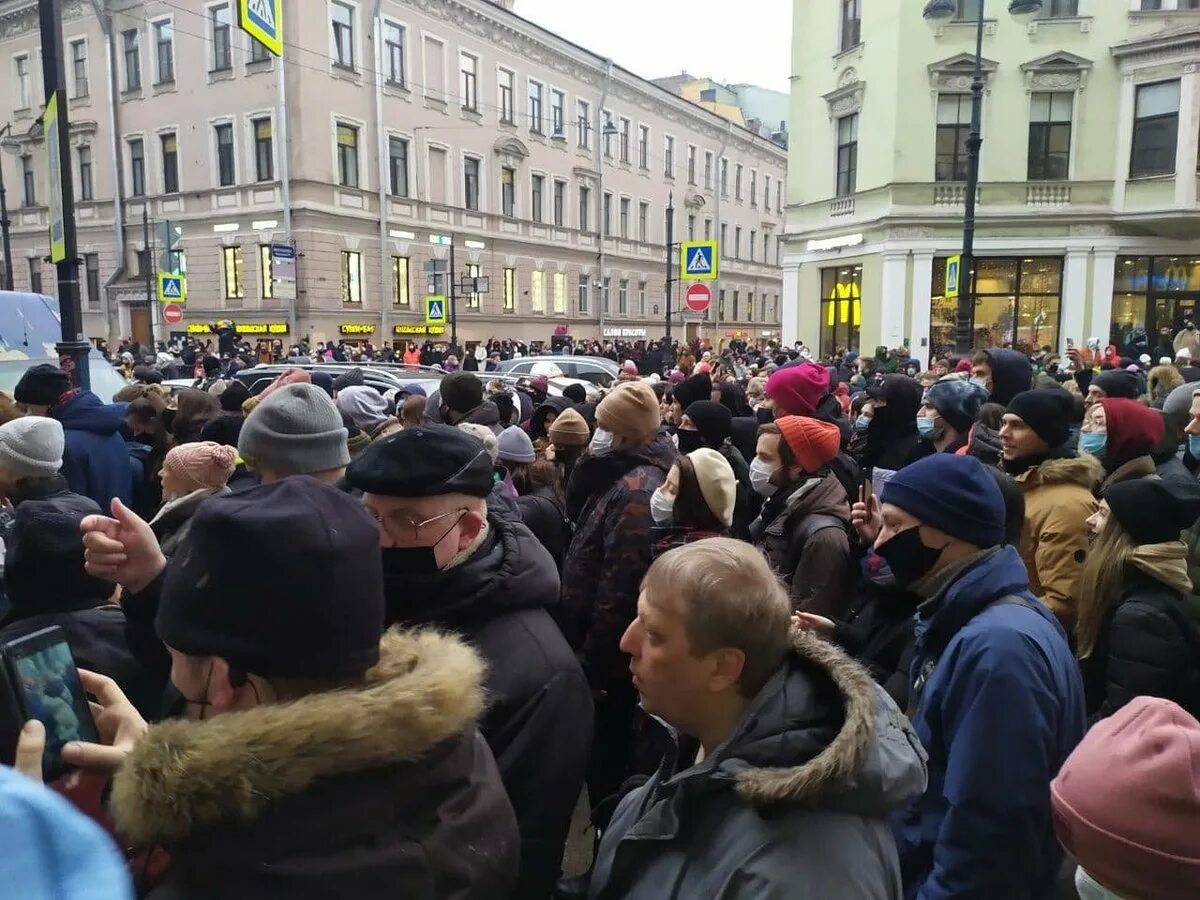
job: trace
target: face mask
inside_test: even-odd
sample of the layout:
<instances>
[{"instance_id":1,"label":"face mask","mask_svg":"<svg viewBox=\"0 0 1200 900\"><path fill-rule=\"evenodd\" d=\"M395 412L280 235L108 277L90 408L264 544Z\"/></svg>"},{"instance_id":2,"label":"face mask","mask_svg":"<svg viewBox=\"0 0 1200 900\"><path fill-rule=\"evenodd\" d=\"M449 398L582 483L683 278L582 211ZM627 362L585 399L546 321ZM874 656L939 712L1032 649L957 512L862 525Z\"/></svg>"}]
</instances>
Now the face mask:
<instances>
[{"instance_id":1,"label":"face mask","mask_svg":"<svg viewBox=\"0 0 1200 900\"><path fill-rule=\"evenodd\" d=\"M1081 867L1077 866L1074 880L1077 892L1081 900L1122 900L1119 896L1111 892L1098 883Z\"/></svg>"},{"instance_id":2,"label":"face mask","mask_svg":"<svg viewBox=\"0 0 1200 900\"><path fill-rule=\"evenodd\" d=\"M688 454L703 447L702 437L698 431L681 429L676 433L678 449L683 453Z\"/></svg>"},{"instance_id":3,"label":"face mask","mask_svg":"<svg viewBox=\"0 0 1200 900\"><path fill-rule=\"evenodd\" d=\"M944 430L937 427L935 418L927 416L919 416L916 420L917 429L921 437L927 440L935 440L939 438Z\"/></svg>"},{"instance_id":4,"label":"face mask","mask_svg":"<svg viewBox=\"0 0 1200 900\"><path fill-rule=\"evenodd\" d=\"M755 413L758 424L771 424L774 420L774 410L760 407Z\"/></svg>"},{"instance_id":5,"label":"face mask","mask_svg":"<svg viewBox=\"0 0 1200 900\"><path fill-rule=\"evenodd\" d=\"M864 415L859 415L855 421L854 426L854 430L859 433L865 433L868 429L872 420L871 417Z\"/></svg>"},{"instance_id":6,"label":"face mask","mask_svg":"<svg viewBox=\"0 0 1200 900\"><path fill-rule=\"evenodd\" d=\"M665 495L660 487L655 490L650 499L650 507L654 523L659 526L670 526L673 521L674 498Z\"/></svg>"},{"instance_id":7,"label":"face mask","mask_svg":"<svg viewBox=\"0 0 1200 900\"><path fill-rule=\"evenodd\" d=\"M440 570L436 556L436 547L457 527L465 512L431 545L418 547L391 547L381 549L385 585L396 584L403 584L406 579L415 576L434 574Z\"/></svg>"},{"instance_id":8,"label":"face mask","mask_svg":"<svg viewBox=\"0 0 1200 900\"><path fill-rule=\"evenodd\" d=\"M771 497L779 488L770 481L775 471L756 457L751 463L749 469L752 489L762 497Z\"/></svg>"},{"instance_id":9,"label":"face mask","mask_svg":"<svg viewBox=\"0 0 1200 900\"><path fill-rule=\"evenodd\" d=\"M1187 446L1188 452L1194 459L1200 459L1200 435L1193 435L1189 434L1187 437Z\"/></svg>"},{"instance_id":10,"label":"face mask","mask_svg":"<svg viewBox=\"0 0 1200 900\"><path fill-rule=\"evenodd\" d=\"M974 377L970 379L970 383L976 385L981 388L990 392L990 389L987 380L982 378L974 378Z\"/></svg>"},{"instance_id":11,"label":"face mask","mask_svg":"<svg viewBox=\"0 0 1200 900\"><path fill-rule=\"evenodd\" d=\"M593 456L604 456L612 450L613 434L601 428L597 428L590 443L590 451Z\"/></svg>"},{"instance_id":12,"label":"face mask","mask_svg":"<svg viewBox=\"0 0 1200 900\"><path fill-rule=\"evenodd\" d=\"M899 586L906 587L926 575L933 567L941 555L942 549L929 548L921 541L918 527L913 527L898 533L885 543L875 548L875 552L887 562L893 573Z\"/></svg>"},{"instance_id":13,"label":"face mask","mask_svg":"<svg viewBox=\"0 0 1200 900\"><path fill-rule=\"evenodd\" d=\"M1096 457L1103 456L1106 444L1107 433L1084 432L1079 435L1078 447L1080 451Z\"/></svg>"}]
</instances>

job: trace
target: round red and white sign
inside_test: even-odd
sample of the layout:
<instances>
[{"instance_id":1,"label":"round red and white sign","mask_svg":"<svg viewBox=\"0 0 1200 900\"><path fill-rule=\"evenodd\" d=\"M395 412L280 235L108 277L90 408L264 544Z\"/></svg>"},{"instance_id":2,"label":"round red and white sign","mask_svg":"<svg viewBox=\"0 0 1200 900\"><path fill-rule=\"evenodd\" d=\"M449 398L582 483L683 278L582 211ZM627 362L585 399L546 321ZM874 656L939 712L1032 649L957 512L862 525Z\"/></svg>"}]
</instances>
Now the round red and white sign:
<instances>
[{"instance_id":1,"label":"round red and white sign","mask_svg":"<svg viewBox=\"0 0 1200 900\"><path fill-rule=\"evenodd\" d=\"M162 315L165 322L172 325L179 324L184 319L184 313L182 307L177 304L166 304L162 309Z\"/></svg>"},{"instance_id":2,"label":"round red and white sign","mask_svg":"<svg viewBox=\"0 0 1200 900\"><path fill-rule=\"evenodd\" d=\"M685 295L685 301L689 310L699 313L705 312L710 306L712 299L712 290L705 282L696 282L689 285Z\"/></svg>"}]
</instances>

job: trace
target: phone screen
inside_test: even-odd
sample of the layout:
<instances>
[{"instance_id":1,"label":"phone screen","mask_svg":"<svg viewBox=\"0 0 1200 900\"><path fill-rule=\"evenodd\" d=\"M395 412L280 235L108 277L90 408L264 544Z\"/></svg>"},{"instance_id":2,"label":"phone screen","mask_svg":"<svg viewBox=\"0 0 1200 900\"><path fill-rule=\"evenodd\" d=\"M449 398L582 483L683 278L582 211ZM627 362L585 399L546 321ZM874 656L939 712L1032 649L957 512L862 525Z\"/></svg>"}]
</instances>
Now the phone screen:
<instances>
[{"instance_id":1,"label":"phone screen","mask_svg":"<svg viewBox=\"0 0 1200 900\"><path fill-rule=\"evenodd\" d=\"M40 647L30 647L28 654L17 651L9 656L17 686L21 696L27 718L37 718L45 727L46 741L43 759L43 771L47 779L52 779L62 772L61 747L71 741L98 742L98 737L85 692L82 687L68 644L64 641Z\"/></svg>"}]
</instances>

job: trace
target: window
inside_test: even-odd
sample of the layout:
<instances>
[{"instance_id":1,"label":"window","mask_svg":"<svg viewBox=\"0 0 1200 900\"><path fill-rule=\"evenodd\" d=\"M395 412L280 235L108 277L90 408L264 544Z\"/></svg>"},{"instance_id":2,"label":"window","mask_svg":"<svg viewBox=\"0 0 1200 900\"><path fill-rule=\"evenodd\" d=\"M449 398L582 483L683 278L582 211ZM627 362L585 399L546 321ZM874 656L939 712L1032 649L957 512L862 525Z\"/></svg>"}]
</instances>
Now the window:
<instances>
[{"instance_id":1,"label":"window","mask_svg":"<svg viewBox=\"0 0 1200 900\"><path fill-rule=\"evenodd\" d=\"M623 315L628 315L628 287L629 283L627 279L620 279L618 283L618 314Z\"/></svg>"},{"instance_id":2,"label":"window","mask_svg":"<svg viewBox=\"0 0 1200 900\"><path fill-rule=\"evenodd\" d=\"M95 253L85 253L84 257L86 278L86 293L89 306L98 307L101 301L100 290L99 265L99 255Z\"/></svg>"},{"instance_id":3,"label":"window","mask_svg":"<svg viewBox=\"0 0 1200 900\"><path fill-rule=\"evenodd\" d=\"M272 120L268 117L255 119L251 122L254 138L256 181L265 182L274 180L273 163L273 129Z\"/></svg>"},{"instance_id":4,"label":"window","mask_svg":"<svg viewBox=\"0 0 1200 900\"><path fill-rule=\"evenodd\" d=\"M566 314L566 273L556 272L553 278L554 304L554 313L560 315Z\"/></svg>"},{"instance_id":5,"label":"window","mask_svg":"<svg viewBox=\"0 0 1200 900\"><path fill-rule=\"evenodd\" d=\"M27 207L31 207L36 204L35 181L33 160L32 156L27 154L21 156L23 195L23 206Z\"/></svg>"},{"instance_id":6,"label":"window","mask_svg":"<svg viewBox=\"0 0 1200 900\"><path fill-rule=\"evenodd\" d=\"M561 227L565 225L565 193L567 186L566 182L561 180L556 179L553 184L553 225Z\"/></svg>"},{"instance_id":7,"label":"window","mask_svg":"<svg viewBox=\"0 0 1200 900\"><path fill-rule=\"evenodd\" d=\"M429 147L428 152L429 184L430 202L439 205L445 205L451 202L449 198L450 185L447 150L443 147Z\"/></svg>"},{"instance_id":8,"label":"window","mask_svg":"<svg viewBox=\"0 0 1200 900\"><path fill-rule=\"evenodd\" d=\"M649 238L648 233L649 203L642 200L639 204L638 227L638 237L641 242L647 242Z\"/></svg>"},{"instance_id":9,"label":"window","mask_svg":"<svg viewBox=\"0 0 1200 900\"><path fill-rule=\"evenodd\" d=\"M128 140L128 146L130 162L130 194L134 197L144 197L146 192L145 179L145 168L144 143L142 139Z\"/></svg>"},{"instance_id":10,"label":"window","mask_svg":"<svg viewBox=\"0 0 1200 900\"><path fill-rule=\"evenodd\" d=\"M162 159L163 192L169 194L179 192L178 162L177 143L175 132L160 134L160 148Z\"/></svg>"},{"instance_id":11,"label":"window","mask_svg":"<svg viewBox=\"0 0 1200 900\"><path fill-rule=\"evenodd\" d=\"M728 188L728 159L722 158L720 161L720 191L722 197L728 197L729 193Z\"/></svg>"},{"instance_id":12,"label":"window","mask_svg":"<svg viewBox=\"0 0 1200 900\"><path fill-rule=\"evenodd\" d=\"M40 259L33 257L28 259L30 282L30 292L37 294L42 293L43 286L42 286L41 263Z\"/></svg>"},{"instance_id":13,"label":"window","mask_svg":"<svg viewBox=\"0 0 1200 900\"><path fill-rule=\"evenodd\" d=\"M1174 80L1137 87L1130 171L1131 177L1138 177L1174 173L1179 114L1180 81Z\"/></svg>"},{"instance_id":14,"label":"window","mask_svg":"<svg viewBox=\"0 0 1200 900\"><path fill-rule=\"evenodd\" d=\"M740 201L743 199L742 191L743 169L743 164L737 163L735 170L735 200Z\"/></svg>"},{"instance_id":15,"label":"window","mask_svg":"<svg viewBox=\"0 0 1200 900\"><path fill-rule=\"evenodd\" d=\"M565 127L564 112L565 96L563 92L558 90L551 90L551 132L553 137L560 138L565 137Z\"/></svg>"},{"instance_id":16,"label":"window","mask_svg":"<svg viewBox=\"0 0 1200 900\"><path fill-rule=\"evenodd\" d=\"M611 236L611 217L612 195L610 192L606 192L603 197L602 206L602 233L605 238Z\"/></svg>"},{"instance_id":17,"label":"window","mask_svg":"<svg viewBox=\"0 0 1200 900\"><path fill-rule=\"evenodd\" d=\"M359 131L357 127L339 122L336 128L337 144L338 184L355 188L359 187L358 152L358 141Z\"/></svg>"},{"instance_id":18,"label":"window","mask_svg":"<svg viewBox=\"0 0 1200 900\"><path fill-rule=\"evenodd\" d=\"M856 189L857 150L858 138L858 114L851 114L837 120L837 151L836 196L843 197L853 195Z\"/></svg>"},{"instance_id":19,"label":"window","mask_svg":"<svg viewBox=\"0 0 1200 900\"><path fill-rule=\"evenodd\" d=\"M579 314L587 314L589 306L589 276L586 274L580 274L578 281L578 295L577 299L578 307Z\"/></svg>"},{"instance_id":20,"label":"window","mask_svg":"<svg viewBox=\"0 0 1200 900\"><path fill-rule=\"evenodd\" d=\"M530 307L532 312L537 313L545 313L544 272L537 270L531 271L530 292Z\"/></svg>"},{"instance_id":21,"label":"window","mask_svg":"<svg viewBox=\"0 0 1200 900\"><path fill-rule=\"evenodd\" d=\"M465 304L468 309L478 310L480 308L481 294L473 291L468 293L465 299ZM480 276L481 268L479 264L467 264L466 271L467 278L472 280L472 282Z\"/></svg>"},{"instance_id":22,"label":"window","mask_svg":"<svg viewBox=\"0 0 1200 900\"><path fill-rule=\"evenodd\" d=\"M473 112L478 111L478 57L465 53L460 53L460 101L463 109Z\"/></svg>"},{"instance_id":23,"label":"window","mask_svg":"<svg viewBox=\"0 0 1200 900\"><path fill-rule=\"evenodd\" d=\"M747 294L746 315L746 321L753 322L754 318L755 294L751 292Z\"/></svg>"},{"instance_id":24,"label":"window","mask_svg":"<svg viewBox=\"0 0 1200 900\"><path fill-rule=\"evenodd\" d=\"M471 210L479 210L479 194L480 160L472 157L465 157L464 162L464 208Z\"/></svg>"},{"instance_id":25,"label":"window","mask_svg":"<svg viewBox=\"0 0 1200 900\"><path fill-rule=\"evenodd\" d=\"M498 74L498 85L500 120L502 123L513 124L515 120L514 99L514 85L515 75L511 70L501 69Z\"/></svg>"},{"instance_id":26,"label":"window","mask_svg":"<svg viewBox=\"0 0 1200 900\"><path fill-rule=\"evenodd\" d=\"M590 118L590 104L582 100L577 100L577 118L578 146L585 149L590 148L590 132L592 125Z\"/></svg>"},{"instance_id":27,"label":"window","mask_svg":"<svg viewBox=\"0 0 1200 900\"><path fill-rule=\"evenodd\" d=\"M578 227L580 231L587 232L589 229L590 189L586 187L580 186L579 192Z\"/></svg>"},{"instance_id":28,"label":"window","mask_svg":"<svg viewBox=\"0 0 1200 900\"><path fill-rule=\"evenodd\" d=\"M741 259L741 250L742 226L736 226L735 229L734 252L734 259Z\"/></svg>"},{"instance_id":29,"label":"window","mask_svg":"<svg viewBox=\"0 0 1200 900\"><path fill-rule=\"evenodd\" d=\"M641 125L639 128L639 143L638 147L639 157L639 168L646 171L649 167L649 152L650 130L648 126Z\"/></svg>"},{"instance_id":30,"label":"window","mask_svg":"<svg viewBox=\"0 0 1200 900\"><path fill-rule=\"evenodd\" d=\"M713 164L713 155L711 151L705 151L704 170L704 187L707 191L712 189Z\"/></svg>"},{"instance_id":31,"label":"window","mask_svg":"<svg viewBox=\"0 0 1200 900\"><path fill-rule=\"evenodd\" d=\"M153 23L156 55L156 83L161 84L174 82L173 23L170 20Z\"/></svg>"},{"instance_id":32,"label":"window","mask_svg":"<svg viewBox=\"0 0 1200 900\"><path fill-rule=\"evenodd\" d=\"M753 208L757 206L757 186L758 174L756 170L751 170L750 179L750 204Z\"/></svg>"},{"instance_id":33,"label":"window","mask_svg":"<svg viewBox=\"0 0 1200 900\"><path fill-rule=\"evenodd\" d=\"M223 270L225 299L244 299L244 262L241 246L228 246L223 248Z\"/></svg>"},{"instance_id":34,"label":"window","mask_svg":"<svg viewBox=\"0 0 1200 900\"><path fill-rule=\"evenodd\" d=\"M135 28L122 33L126 83L125 90L130 91L140 90L141 85L139 33Z\"/></svg>"},{"instance_id":35,"label":"window","mask_svg":"<svg viewBox=\"0 0 1200 900\"><path fill-rule=\"evenodd\" d=\"M86 40L81 39L71 42L72 71L74 84L74 97L81 98L89 96L87 45Z\"/></svg>"},{"instance_id":36,"label":"window","mask_svg":"<svg viewBox=\"0 0 1200 900\"><path fill-rule=\"evenodd\" d=\"M224 187L234 185L236 180L233 129L233 124L225 123L214 126L217 150L218 176L218 185Z\"/></svg>"},{"instance_id":37,"label":"window","mask_svg":"<svg viewBox=\"0 0 1200 900\"><path fill-rule=\"evenodd\" d=\"M664 175L668 178L674 178L674 137L669 135L664 137Z\"/></svg>"},{"instance_id":38,"label":"window","mask_svg":"<svg viewBox=\"0 0 1200 900\"><path fill-rule=\"evenodd\" d=\"M409 143L407 139L395 137L389 137L389 158L390 192L392 196L401 197L409 197L408 169Z\"/></svg>"},{"instance_id":39,"label":"window","mask_svg":"<svg viewBox=\"0 0 1200 900\"><path fill-rule=\"evenodd\" d=\"M606 314L610 312L610 291L611 279L608 277L604 277L601 290L602 290L602 303L603 309Z\"/></svg>"},{"instance_id":40,"label":"window","mask_svg":"<svg viewBox=\"0 0 1200 900\"><path fill-rule=\"evenodd\" d=\"M345 69L354 69L355 63L354 38L354 22L355 12L352 7L335 0L331 5L331 14L332 37L334 48L334 64Z\"/></svg>"},{"instance_id":41,"label":"window","mask_svg":"<svg viewBox=\"0 0 1200 900\"><path fill-rule=\"evenodd\" d=\"M1069 18L1078 16L1079 0L1047 0L1038 14L1039 18ZM1180 0L1179 8L1187 8L1186 4L1189 0Z\"/></svg>"},{"instance_id":42,"label":"window","mask_svg":"<svg viewBox=\"0 0 1200 900\"><path fill-rule=\"evenodd\" d=\"M984 6L985 0L957 0L957 7L953 19L955 21L977 21L981 13L981 8Z\"/></svg>"},{"instance_id":43,"label":"window","mask_svg":"<svg viewBox=\"0 0 1200 900\"><path fill-rule=\"evenodd\" d=\"M629 198L621 198L619 207L620 225L620 236L623 238L629 238L630 211L631 203Z\"/></svg>"},{"instance_id":44,"label":"window","mask_svg":"<svg viewBox=\"0 0 1200 900\"><path fill-rule=\"evenodd\" d=\"M530 79L528 91L528 110L530 126L530 132L543 133L543 85Z\"/></svg>"},{"instance_id":45,"label":"window","mask_svg":"<svg viewBox=\"0 0 1200 900\"><path fill-rule=\"evenodd\" d=\"M820 354L831 359L840 350L858 350L860 337L862 265L821 269L820 320Z\"/></svg>"},{"instance_id":46,"label":"window","mask_svg":"<svg viewBox=\"0 0 1200 900\"><path fill-rule=\"evenodd\" d=\"M687 218L687 233L689 241L695 240L695 234L696 216L693 214L689 214Z\"/></svg>"},{"instance_id":47,"label":"window","mask_svg":"<svg viewBox=\"0 0 1200 900\"><path fill-rule=\"evenodd\" d=\"M769 243L770 235L764 233L762 243L762 262L767 263L769 259Z\"/></svg>"},{"instance_id":48,"label":"window","mask_svg":"<svg viewBox=\"0 0 1200 900\"><path fill-rule=\"evenodd\" d=\"M93 201L93 173L92 152L90 146L80 146L77 151L78 155L80 194L80 201Z\"/></svg>"},{"instance_id":49,"label":"window","mask_svg":"<svg viewBox=\"0 0 1200 900\"><path fill-rule=\"evenodd\" d=\"M721 289L718 294L718 321L726 320L726 290ZM708 315L706 314L705 318L707 319Z\"/></svg>"},{"instance_id":50,"label":"window","mask_svg":"<svg viewBox=\"0 0 1200 900\"><path fill-rule=\"evenodd\" d=\"M696 147L689 144L687 154L687 179L689 185L696 185Z\"/></svg>"},{"instance_id":51,"label":"window","mask_svg":"<svg viewBox=\"0 0 1200 900\"><path fill-rule=\"evenodd\" d=\"M1072 121L1073 94L1069 92L1052 93L1032 93L1031 98L1031 112L1028 143L1027 180L1064 180L1068 178Z\"/></svg>"},{"instance_id":52,"label":"window","mask_svg":"<svg viewBox=\"0 0 1200 900\"><path fill-rule=\"evenodd\" d=\"M782 200L783 188L783 182L782 179L776 182L776 212L783 212L783 204Z\"/></svg>"},{"instance_id":53,"label":"window","mask_svg":"<svg viewBox=\"0 0 1200 900\"><path fill-rule=\"evenodd\" d=\"M764 173L763 180L763 202L764 210L770 210L770 194L771 180L768 174Z\"/></svg>"},{"instance_id":54,"label":"window","mask_svg":"<svg viewBox=\"0 0 1200 900\"><path fill-rule=\"evenodd\" d=\"M629 119L622 117L620 120L620 161L626 163L630 163L631 123Z\"/></svg>"},{"instance_id":55,"label":"window","mask_svg":"<svg viewBox=\"0 0 1200 900\"><path fill-rule=\"evenodd\" d=\"M940 94L937 103L937 113L935 159L935 181L966 181L968 165L967 156L967 141L969 136L971 111L971 96L967 94Z\"/></svg>"},{"instance_id":56,"label":"window","mask_svg":"<svg viewBox=\"0 0 1200 900\"><path fill-rule=\"evenodd\" d=\"M749 235L749 242L748 244L750 261L755 261L756 257L757 231L751 228Z\"/></svg>"},{"instance_id":57,"label":"window","mask_svg":"<svg viewBox=\"0 0 1200 900\"><path fill-rule=\"evenodd\" d=\"M646 313L646 281L639 281L638 286L638 314L644 316Z\"/></svg>"},{"instance_id":58,"label":"window","mask_svg":"<svg viewBox=\"0 0 1200 900\"><path fill-rule=\"evenodd\" d=\"M607 111L603 111L603 117L604 124L602 128L603 154L605 158L612 158L612 139L616 132L616 128L612 123L611 113Z\"/></svg>"},{"instance_id":59,"label":"window","mask_svg":"<svg viewBox=\"0 0 1200 900\"><path fill-rule=\"evenodd\" d=\"M722 223L720 227L720 234L719 251L722 256L728 256L727 230L728 228L727 224Z\"/></svg>"},{"instance_id":60,"label":"window","mask_svg":"<svg viewBox=\"0 0 1200 900\"><path fill-rule=\"evenodd\" d=\"M516 306L516 270L513 268L504 268L503 273L503 284L502 307L505 312L515 312Z\"/></svg>"},{"instance_id":61,"label":"window","mask_svg":"<svg viewBox=\"0 0 1200 900\"><path fill-rule=\"evenodd\" d=\"M231 48L231 13L229 5L223 4L210 9L212 33L212 56L211 71L215 72L226 71L232 69Z\"/></svg>"},{"instance_id":62,"label":"window","mask_svg":"<svg viewBox=\"0 0 1200 900\"><path fill-rule=\"evenodd\" d=\"M273 276L271 252L271 246L267 244L259 245L260 267L260 286L261 296L265 299L273 298Z\"/></svg>"},{"instance_id":63,"label":"window","mask_svg":"<svg viewBox=\"0 0 1200 900\"><path fill-rule=\"evenodd\" d=\"M539 174L533 174L531 177L531 220L540 224L544 219L543 214L544 176Z\"/></svg>"},{"instance_id":64,"label":"window","mask_svg":"<svg viewBox=\"0 0 1200 900\"><path fill-rule=\"evenodd\" d=\"M840 0L840 32L839 51L843 52L857 46L861 41L861 0Z\"/></svg>"},{"instance_id":65,"label":"window","mask_svg":"<svg viewBox=\"0 0 1200 900\"><path fill-rule=\"evenodd\" d=\"M267 61L270 57L270 53L259 41L251 39L250 44L250 52L249 63L258 63Z\"/></svg>"},{"instance_id":66,"label":"window","mask_svg":"<svg viewBox=\"0 0 1200 900\"><path fill-rule=\"evenodd\" d=\"M1162 0L1141 0L1140 7L1140 11L1157 11L1162 10Z\"/></svg>"},{"instance_id":67,"label":"window","mask_svg":"<svg viewBox=\"0 0 1200 900\"><path fill-rule=\"evenodd\" d=\"M1059 347L1059 327L1063 258L980 257L975 259L975 330L972 344L979 348L1007 346L1030 355L1046 345ZM946 258L935 258L931 288L929 341L931 357L935 358L948 348L953 350L956 325L957 300L944 298ZM1114 305L1114 317L1119 312Z\"/></svg>"},{"instance_id":68,"label":"window","mask_svg":"<svg viewBox=\"0 0 1200 900\"><path fill-rule=\"evenodd\" d=\"M356 304L362 304L362 285L361 252L344 250L340 252L341 260L341 298L343 303Z\"/></svg>"},{"instance_id":69,"label":"window","mask_svg":"<svg viewBox=\"0 0 1200 900\"><path fill-rule=\"evenodd\" d=\"M411 305L409 266L409 257L393 256L392 261L393 287L393 301L395 306L407 307Z\"/></svg>"},{"instance_id":70,"label":"window","mask_svg":"<svg viewBox=\"0 0 1200 900\"><path fill-rule=\"evenodd\" d=\"M713 223L711 219L706 218L704 224L704 240L712 240L712 227Z\"/></svg>"},{"instance_id":71,"label":"window","mask_svg":"<svg viewBox=\"0 0 1200 900\"><path fill-rule=\"evenodd\" d=\"M508 167L501 167L501 204L502 214L508 217L515 216L515 170Z\"/></svg>"},{"instance_id":72,"label":"window","mask_svg":"<svg viewBox=\"0 0 1200 900\"><path fill-rule=\"evenodd\" d=\"M405 62L405 28L397 23L385 22L384 29L385 51L385 67L387 83L393 86L403 87L406 83Z\"/></svg>"}]
</instances>

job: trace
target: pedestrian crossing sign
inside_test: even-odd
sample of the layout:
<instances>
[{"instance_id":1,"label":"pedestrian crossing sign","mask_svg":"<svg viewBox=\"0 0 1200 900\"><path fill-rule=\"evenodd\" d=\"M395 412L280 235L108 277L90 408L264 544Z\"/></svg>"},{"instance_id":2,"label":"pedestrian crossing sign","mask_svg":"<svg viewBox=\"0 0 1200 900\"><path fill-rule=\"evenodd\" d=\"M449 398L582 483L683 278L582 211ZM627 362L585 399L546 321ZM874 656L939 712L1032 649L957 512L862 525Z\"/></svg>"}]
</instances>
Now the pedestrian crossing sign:
<instances>
[{"instance_id":1,"label":"pedestrian crossing sign","mask_svg":"<svg viewBox=\"0 0 1200 900\"><path fill-rule=\"evenodd\" d=\"M270 52L277 56L283 56L282 0L238 0L237 6L239 27Z\"/></svg>"},{"instance_id":2,"label":"pedestrian crossing sign","mask_svg":"<svg viewBox=\"0 0 1200 900\"><path fill-rule=\"evenodd\" d=\"M946 299L958 299L960 291L960 280L961 258L959 255L949 257L946 261L945 282L945 288L944 295Z\"/></svg>"},{"instance_id":3,"label":"pedestrian crossing sign","mask_svg":"<svg viewBox=\"0 0 1200 900\"><path fill-rule=\"evenodd\" d=\"M444 295L430 295L425 298L426 325L445 325L447 320L446 311L447 313L446 298Z\"/></svg>"},{"instance_id":4,"label":"pedestrian crossing sign","mask_svg":"<svg viewBox=\"0 0 1200 900\"><path fill-rule=\"evenodd\" d=\"M717 249L717 241L695 241L680 243L680 264L682 280L699 281L716 280L718 276Z\"/></svg>"},{"instance_id":5,"label":"pedestrian crossing sign","mask_svg":"<svg viewBox=\"0 0 1200 900\"><path fill-rule=\"evenodd\" d=\"M166 273L159 273L158 278L158 300L163 303L186 303L186 280L184 276Z\"/></svg>"}]
</instances>

